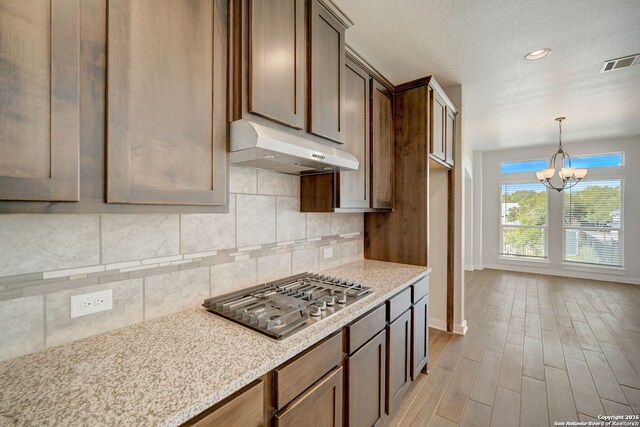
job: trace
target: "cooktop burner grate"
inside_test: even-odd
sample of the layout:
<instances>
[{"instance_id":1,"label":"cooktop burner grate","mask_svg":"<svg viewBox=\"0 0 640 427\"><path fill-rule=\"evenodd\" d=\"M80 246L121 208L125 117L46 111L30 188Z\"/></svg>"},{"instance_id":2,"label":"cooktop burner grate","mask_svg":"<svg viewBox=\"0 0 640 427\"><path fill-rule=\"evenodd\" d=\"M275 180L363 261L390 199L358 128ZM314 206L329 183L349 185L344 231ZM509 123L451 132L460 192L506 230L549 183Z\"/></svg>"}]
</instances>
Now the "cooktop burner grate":
<instances>
[{"instance_id":1,"label":"cooktop burner grate","mask_svg":"<svg viewBox=\"0 0 640 427\"><path fill-rule=\"evenodd\" d=\"M211 312L251 328L274 338L280 339L291 333L331 315L373 292L370 288L364 286L362 282L308 273L297 275L205 300L203 305Z\"/></svg>"}]
</instances>

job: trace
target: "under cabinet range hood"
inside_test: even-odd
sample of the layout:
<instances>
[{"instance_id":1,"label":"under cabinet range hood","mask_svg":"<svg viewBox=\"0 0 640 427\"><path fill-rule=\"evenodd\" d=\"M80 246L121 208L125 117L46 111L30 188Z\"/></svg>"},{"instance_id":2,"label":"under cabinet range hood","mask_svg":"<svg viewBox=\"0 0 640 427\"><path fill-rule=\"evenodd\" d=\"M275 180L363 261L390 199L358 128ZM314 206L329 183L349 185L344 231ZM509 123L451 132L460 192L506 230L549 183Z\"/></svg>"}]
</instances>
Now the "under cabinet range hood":
<instances>
[{"instance_id":1,"label":"under cabinet range hood","mask_svg":"<svg viewBox=\"0 0 640 427\"><path fill-rule=\"evenodd\" d=\"M230 123L230 152L229 159L231 164L292 174L298 174L318 172L343 171L358 170L359 162L351 153L309 139L267 126L246 120L238 120Z\"/></svg>"}]
</instances>

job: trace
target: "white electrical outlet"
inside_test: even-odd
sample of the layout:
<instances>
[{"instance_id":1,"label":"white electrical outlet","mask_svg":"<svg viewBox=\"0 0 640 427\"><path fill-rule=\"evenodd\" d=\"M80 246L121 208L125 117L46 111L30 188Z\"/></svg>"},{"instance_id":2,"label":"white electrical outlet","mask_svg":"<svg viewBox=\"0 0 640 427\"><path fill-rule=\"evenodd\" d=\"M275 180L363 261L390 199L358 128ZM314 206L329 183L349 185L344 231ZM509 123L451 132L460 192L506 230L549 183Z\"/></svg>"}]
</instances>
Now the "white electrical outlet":
<instances>
[{"instance_id":1,"label":"white electrical outlet","mask_svg":"<svg viewBox=\"0 0 640 427\"><path fill-rule=\"evenodd\" d=\"M323 258L325 259L334 257L333 256L333 247L330 246L323 249Z\"/></svg>"},{"instance_id":2,"label":"white electrical outlet","mask_svg":"<svg viewBox=\"0 0 640 427\"><path fill-rule=\"evenodd\" d=\"M99 312L110 310L113 308L113 289L107 289L109 290L100 291L71 297L70 303L71 309L71 318L83 316Z\"/></svg>"}]
</instances>

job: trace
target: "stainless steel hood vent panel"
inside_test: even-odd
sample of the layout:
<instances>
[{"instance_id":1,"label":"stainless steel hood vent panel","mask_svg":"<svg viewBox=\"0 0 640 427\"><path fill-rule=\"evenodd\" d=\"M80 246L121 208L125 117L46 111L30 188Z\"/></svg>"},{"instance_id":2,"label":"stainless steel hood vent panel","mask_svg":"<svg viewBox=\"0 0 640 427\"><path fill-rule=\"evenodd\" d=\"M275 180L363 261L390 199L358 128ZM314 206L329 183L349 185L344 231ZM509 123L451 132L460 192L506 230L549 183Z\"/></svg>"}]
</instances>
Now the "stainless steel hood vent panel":
<instances>
[{"instance_id":1,"label":"stainless steel hood vent panel","mask_svg":"<svg viewBox=\"0 0 640 427\"><path fill-rule=\"evenodd\" d=\"M230 123L230 163L238 165L292 174L335 171L340 170L344 171L357 170L360 162L350 153L300 136L246 120L238 120Z\"/></svg>"}]
</instances>

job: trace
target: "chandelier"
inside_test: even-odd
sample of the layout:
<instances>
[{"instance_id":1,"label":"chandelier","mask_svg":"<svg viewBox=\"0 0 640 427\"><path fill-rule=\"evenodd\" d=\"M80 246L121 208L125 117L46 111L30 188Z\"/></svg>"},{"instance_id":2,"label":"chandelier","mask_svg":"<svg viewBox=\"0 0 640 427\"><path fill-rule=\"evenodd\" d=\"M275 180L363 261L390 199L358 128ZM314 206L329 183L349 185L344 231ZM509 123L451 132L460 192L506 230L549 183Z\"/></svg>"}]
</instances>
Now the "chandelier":
<instances>
[{"instance_id":1,"label":"chandelier","mask_svg":"<svg viewBox=\"0 0 640 427\"><path fill-rule=\"evenodd\" d=\"M537 179L546 187L560 192L566 188L571 188L580 182L587 174L588 169L574 168L571 165L571 158L568 153L563 150L562 143L562 121L566 119L565 117L559 117L555 119L559 124L559 143L557 152L553 154L550 160L549 168L536 172ZM551 180L556 173L557 170L560 181L559 185L554 185ZM558 167L556 161L560 162Z\"/></svg>"}]
</instances>

